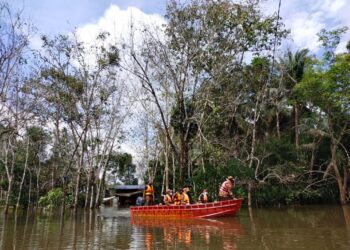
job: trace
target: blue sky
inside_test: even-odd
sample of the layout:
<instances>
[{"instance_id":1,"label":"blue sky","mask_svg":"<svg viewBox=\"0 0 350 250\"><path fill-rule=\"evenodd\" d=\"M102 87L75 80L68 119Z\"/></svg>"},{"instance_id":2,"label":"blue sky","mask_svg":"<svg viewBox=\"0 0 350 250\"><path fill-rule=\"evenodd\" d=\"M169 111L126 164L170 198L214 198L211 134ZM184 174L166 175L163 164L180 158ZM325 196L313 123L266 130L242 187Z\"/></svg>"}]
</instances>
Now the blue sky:
<instances>
[{"instance_id":1,"label":"blue sky","mask_svg":"<svg viewBox=\"0 0 350 250\"><path fill-rule=\"evenodd\" d=\"M138 8L148 14L157 13L164 14L166 0L7 0L11 5L18 9L23 9L24 16L30 19L33 24L37 27L40 33L55 33L69 31L73 28L81 26L90 23L97 22L104 14L107 9L112 5L116 5L122 9L126 9L132 6Z\"/></svg>"},{"instance_id":2,"label":"blue sky","mask_svg":"<svg viewBox=\"0 0 350 250\"><path fill-rule=\"evenodd\" d=\"M106 21L101 23L101 19L106 19L106 15L111 12L110 9L117 6L119 9L114 8L114 12L115 17L113 20L125 25L123 21L119 22L122 16L124 18L132 12L129 7L135 7L144 13L138 17L141 19L156 13L162 16L165 11L166 0L8 0L8 2L16 8L23 9L24 16L29 18L38 29L38 34L54 34L71 31L75 28L85 27L85 32L88 32L87 25L105 25ZM316 33L323 28L329 29L342 26L350 26L350 0L282 0L281 14L287 27L291 29L291 46L299 48L310 48L313 52L318 50L317 38ZM267 0L264 8L264 12L269 13L276 12L278 5L278 0ZM350 38L349 32L344 38L340 47L344 48L346 43Z\"/></svg>"},{"instance_id":3,"label":"blue sky","mask_svg":"<svg viewBox=\"0 0 350 250\"><path fill-rule=\"evenodd\" d=\"M119 14L126 14L128 7L135 7L144 13L141 18L147 18L147 15L158 13L161 17L165 11L166 0L7 0L16 8L23 9L24 14L38 29L38 34L56 34L62 32L67 32L88 25L98 24L106 15L113 6L119 7L119 11L113 11L117 19ZM317 38L316 34L320 29L324 28L328 29L345 25L350 26L350 0L282 0L281 14L287 27L291 29L292 44L296 47L307 47L314 51L318 50ZM278 0L267 0L264 6L264 12L269 13L276 12L278 5ZM347 40L350 40L350 36L348 33L344 38L340 47L344 47Z\"/></svg>"}]
</instances>

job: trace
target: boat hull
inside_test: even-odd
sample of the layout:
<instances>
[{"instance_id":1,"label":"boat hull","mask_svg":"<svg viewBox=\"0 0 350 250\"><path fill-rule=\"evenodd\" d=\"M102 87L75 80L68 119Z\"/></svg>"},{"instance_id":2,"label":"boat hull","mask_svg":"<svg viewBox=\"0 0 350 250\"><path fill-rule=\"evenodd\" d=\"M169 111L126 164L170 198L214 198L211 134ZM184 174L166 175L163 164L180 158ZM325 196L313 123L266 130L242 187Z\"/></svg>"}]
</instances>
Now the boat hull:
<instances>
[{"instance_id":1,"label":"boat hull","mask_svg":"<svg viewBox=\"0 0 350 250\"><path fill-rule=\"evenodd\" d=\"M130 208L131 216L136 217L165 217L169 218L173 217L178 218L207 218L233 216L239 212L241 205L243 199L239 198L241 199L236 199L224 201L203 204L181 205L176 206L172 205L168 206L164 205L146 206L134 206Z\"/></svg>"}]
</instances>

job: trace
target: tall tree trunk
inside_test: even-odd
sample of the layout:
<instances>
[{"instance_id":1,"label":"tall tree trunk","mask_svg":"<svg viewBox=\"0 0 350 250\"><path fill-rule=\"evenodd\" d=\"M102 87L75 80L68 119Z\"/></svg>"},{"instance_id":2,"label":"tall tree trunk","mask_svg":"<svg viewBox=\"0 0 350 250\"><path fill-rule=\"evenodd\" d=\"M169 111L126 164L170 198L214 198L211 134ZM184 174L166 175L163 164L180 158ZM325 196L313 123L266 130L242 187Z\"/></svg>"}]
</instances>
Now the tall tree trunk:
<instances>
[{"instance_id":1,"label":"tall tree trunk","mask_svg":"<svg viewBox=\"0 0 350 250\"><path fill-rule=\"evenodd\" d=\"M6 199L5 204L4 213L7 214L9 206L10 195L12 191L12 186L13 182L12 181L12 177L8 178L8 186Z\"/></svg>"},{"instance_id":2,"label":"tall tree trunk","mask_svg":"<svg viewBox=\"0 0 350 250\"><path fill-rule=\"evenodd\" d=\"M40 192L39 193L40 189L40 185L39 183L40 179L41 165L41 164L39 160L37 174L36 179L37 177L36 186L36 207L38 207L39 198Z\"/></svg>"},{"instance_id":3,"label":"tall tree trunk","mask_svg":"<svg viewBox=\"0 0 350 250\"><path fill-rule=\"evenodd\" d=\"M165 190L169 190L169 151L168 144L168 140L166 137L165 142L165 156L164 154L165 158Z\"/></svg>"},{"instance_id":4,"label":"tall tree trunk","mask_svg":"<svg viewBox=\"0 0 350 250\"><path fill-rule=\"evenodd\" d=\"M21 182L19 192L17 199L16 210L18 209L20 201L22 190L26 174L28 162L29 148L29 138L27 141L26 154L24 168Z\"/></svg>"},{"instance_id":5,"label":"tall tree trunk","mask_svg":"<svg viewBox=\"0 0 350 250\"><path fill-rule=\"evenodd\" d=\"M85 198L85 202L84 207L85 209L88 208L89 200L90 192L91 188L90 184L91 176L91 171L93 170L91 170L88 176L87 181L87 192Z\"/></svg>"},{"instance_id":6,"label":"tall tree trunk","mask_svg":"<svg viewBox=\"0 0 350 250\"><path fill-rule=\"evenodd\" d=\"M100 206L100 202L101 194L102 186L104 182L105 178L106 170L105 167L102 175L102 178L98 181L98 185L96 195L95 206L98 207Z\"/></svg>"},{"instance_id":7,"label":"tall tree trunk","mask_svg":"<svg viewBox=\"0 0 350 250\"><path fill-rule=\"evenodd\" d=\"M181 145L180 160L179 179L179 183L181 187L184 183L184 174L189 165L188 150L188 143L185 137L185 135L181 135L180 141Z\"/></svg>"},{"instance_id":8,"label":"tall tree trunk","mask_svg":"<svg viewBox=\"0 0 350 250\"><path fill-rule=\"evenodd\" d=\"M3 188L1 187L0 187L0 200L3 200L3 194L4 196L3 192ZM4 178L1 174L1 183L3 183Z\"/></svg>"},{"instance_id":9,"label":"tall tree trunk","mask_svg":"<svg viewBox=\"0 0 350 250\"><path fill-rule=\"evenodd\" d=\"M173 186L173 190L175 193L176 181L176 172L175 161L175 157L173 151L172 154L172 168L173 172L172 170L173 176L173 182L172 180Z\"/></svg>"},{"instance_id":10,"label":"tall tree trunk","mask_svg":"<svg viewBox=\"0 0 350 250\"><path fill-rule=\"evenodd\" d=\"M68 195L67 194L67 190L65 178L64 176L62 179L62 187L64 195L62 202L61 219L64 216L65 212L66 204L66 200Z\"/></svg>"},{"instance_id":11,"label":"tall tree trunk","mask_svg":"<svg viewBox=\"0 0 350 250\"><path fill-rule=\"evenodd\" d=\"M343 206L344 205L347 203L347 199L346 195L347 191L347 172L345 168L344 171L344 177L341 176L337 163L337 154L336 156L337 147L338 143L332 137L331 150L332 157L331 162L332 166L335 172L336 177L338 185L339 192L340 198L340 202Z\"/></svg>"},{"instance_id":12,"label":"tall tree trunk","mask_svg":"<svg viewBox=\"0 0 350 250\"><path fill-rule=\"evenodd\" d=\"M248 189L247 187L248 191L247 197L248 201L248 204L247 204L249 208L250 208L252 204L251 199L252 184L252 182L250 181L248 181Z\"/></svg>"},{"instance_id":13,"label":"tall tree trunk","mask_svg":"<svg viewBox=\"0 0 350 250\"><path fill-rule=\"evenodd\" d=\"M55 168L55 164L54 162L52 166L51 181L51 189L54 189L55 185L55 172L56 166Z\"/></svg>"},{"instance_id":14,"label":"tall tree trunk","mask_svg":"<svg viewBox=\"0 0 350 250\"><path fill-rule=\"evenodd\" d=\"M277 136L280 140L281 135L280 137L280 125L279 114L279 110L277 110L276 113L276 126Z\"/></svg>"},{"instance_id":15,"label":"tall tree trunk","mask_svg":"<svg viewBox=\"0 0 350 250\"><path fill-rule=\"evenodd\" d=\"M300 106L297 102L294 106L294 119L295 135L295 147L298 149L300 145L300 127L299 129L300 121Z\"/></svg>"},{"instance_id":16,"label":"tall tree trunk","mask_svg":"<svg viewBox=\"0 0 350 250\"><path fill-rule=\"evenodd\" d=\"M32 175L30 169L29 170L29 184L28 199L28 207L30 207L31 203L31 195L32 189L31 191L32 187Z\"/></svg>"},{"instance_id":17,"label":"tall tree trunk","mask_svg":"<svg viewBox=\"0 0 350 250\"><path fill-rule=\"evenodd\" d=\"M74 211L76 211L78 207L79 197L80 182L81 176L81 166L79 166L79 167L76 178L75 192L74 199Z\"/></svg>"},{"instance_id":18,"label":"tall tree trunk","mask_svg":"<svg viewBox=\"0 0 350 250\"><path fill-rule=\"evenodd\" d=\"M91 187L91 194L90 205L90 209L93 209L94 207L95 195L94 197L95 193L95 186L96 186L94 182Z\"/></svg>"},{"instance_id":19,"label":"tall tree trunk","mask_svg":"<svg viewBox=\"0 0 350 250\"><path fill-rule=\"evenodd\" d=\"M12 190L14 177L14 170L15 158L15 154L12 149L12 152L11 150L12 158L11 167L9 170L8 161L8 147L6 150L5 162L5 166L7 174L8 180L8 187L6 199L5 203L5 207L4 211L6 215L7 214L9 206L10 198Z\"/></svg>"}]
</instances>

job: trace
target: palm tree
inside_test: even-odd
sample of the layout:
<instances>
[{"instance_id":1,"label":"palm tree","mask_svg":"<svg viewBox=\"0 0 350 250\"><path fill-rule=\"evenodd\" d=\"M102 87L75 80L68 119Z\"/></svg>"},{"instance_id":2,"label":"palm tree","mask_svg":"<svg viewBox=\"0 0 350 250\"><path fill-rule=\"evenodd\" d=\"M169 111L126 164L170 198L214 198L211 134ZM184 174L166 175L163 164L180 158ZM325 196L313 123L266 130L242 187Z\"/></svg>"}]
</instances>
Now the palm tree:
<instances>
[{"instance_id":1,"label":"palm tree","mask_svg":"<svg viewBox=\"0 0 350 250\"><path fill-rule=\"evenodd\" d=\"M299 83L302 79L304 74L305 64L309 50L307 49L303 49L295 52L294 54L290 51L288 51L286 58L282 59L281 62L284 66L285 71L287 78L286 83L286 87L289 91L289 97L293 104L294 123L295 139L295 144L296 148L299 148L300 142L300 133L299 129L300 121L300 115L301 105L299 101L298 102L298 97L294 95L293 90L294 86Z\"/></svg>"}]
</instances>

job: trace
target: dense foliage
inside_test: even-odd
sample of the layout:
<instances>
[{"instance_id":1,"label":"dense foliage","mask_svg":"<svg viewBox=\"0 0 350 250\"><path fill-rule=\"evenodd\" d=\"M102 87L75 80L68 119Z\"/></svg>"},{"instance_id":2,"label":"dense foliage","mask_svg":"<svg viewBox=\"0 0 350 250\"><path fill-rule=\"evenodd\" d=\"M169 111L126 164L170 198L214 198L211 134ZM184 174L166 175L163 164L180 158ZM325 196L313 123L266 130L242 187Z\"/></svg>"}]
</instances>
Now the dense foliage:
<instances>
[{"instance_id":1,"label":"dense foliage","mask_svg":"<svg viewBox=\"0 0 350 250\"><path fill-rule=\"evenodd\" d=\"M194 197L207 187L214 200L220 184L229 174L236 177L235 194L246 198L248 205L256 205L335 202L345 204L349 201L350 136L350 43L342 54L335 52L346 29L320 30L319 37L324 55L320 58L312 55L307 48L278 55L276 50L288 34L280 17L275 14L267 16L261 12L260 1L241 1L240 5L229 1L193 0L186 4L173 0L168 3L166 16L167 24L161 29L142 28L143 40L139 45L133 41L120 47L118 43L112 42L108 32L99 32L93 45L81 42L74 32L70 35L42 36L42 48L38 51L30 51L31 26L6 4L1 2L0 51L0 200L6 207L13 206L80 207L98 207L108 185L117 183L138 184L135 172L145 176L143 181L153 180L156 187L156 194L171 188L176 189L185 185L191 186ZM144 151L140 153L145 169L137 168L130 154L117 152L123 139L122 128L132 111L129 107L132 92L118 76L123 72L131 73L130 81L140 84L142 90L138 97L145 114L142 124Z\"/></svg>"}]
</instances>

